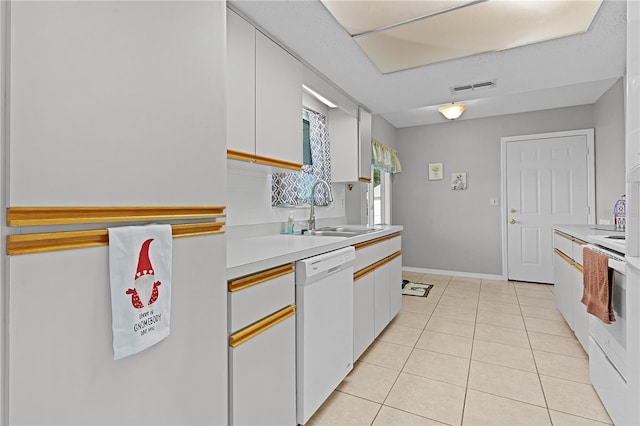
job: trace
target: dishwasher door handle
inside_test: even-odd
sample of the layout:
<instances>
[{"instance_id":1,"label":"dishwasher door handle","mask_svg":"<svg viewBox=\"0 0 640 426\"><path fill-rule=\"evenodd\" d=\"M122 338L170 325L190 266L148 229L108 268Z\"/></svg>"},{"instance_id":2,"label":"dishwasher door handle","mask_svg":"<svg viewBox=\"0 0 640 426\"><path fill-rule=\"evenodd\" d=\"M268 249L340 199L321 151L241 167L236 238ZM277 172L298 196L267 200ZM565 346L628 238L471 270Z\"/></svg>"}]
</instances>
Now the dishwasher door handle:
<instances>
[{"instance_id":1,"label":"dishwasher door handle","mask_svg":"<svg viewBox=\"0 0 640 426\"><path fill-rule=\"evenodd\" d=\"M327 274L331 274L338 271L342 268L342 265L337 265L339 266L336 266L327 270Z\"/></svg>"}]
</instances>

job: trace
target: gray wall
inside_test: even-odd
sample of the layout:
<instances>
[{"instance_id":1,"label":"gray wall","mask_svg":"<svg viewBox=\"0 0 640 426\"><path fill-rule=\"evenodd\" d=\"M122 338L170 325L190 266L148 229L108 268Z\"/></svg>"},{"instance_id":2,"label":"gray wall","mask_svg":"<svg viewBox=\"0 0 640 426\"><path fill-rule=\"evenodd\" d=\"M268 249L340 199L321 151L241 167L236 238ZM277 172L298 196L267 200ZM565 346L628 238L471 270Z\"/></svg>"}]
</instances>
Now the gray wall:
<instances>
[{"instance_id":1,"label":"gray wall","mask_svg":"<svg viewBox=\"0 0 640 426\"><path fill-rule=\"evenodd\" d=\"M400 129L396 131L398 150L404 172L393 177L393 223L404 226L403 239L403 266L426 269L490 275L502 275L501 248L501 206L489 206L489 198L500 198L501 189L500 164L500 137L580 129L594 127L594 106L589 105L471 120L466 120ZM450 178L452 172L467 172L467 189L463 191L451 191ZM444 180L428 181L428 163L443 163ZM607 171L601 169L596 178Z\"/></svg>"},{"instance_id":2,"label":"gray wall","mask_svg":"<svg viewBox=\"0 0 640 426\"><path fill-rule=\"evenodd\" d=\"M613 207L615 203L625 191L625 137L624 114L624 89L623 80L621 77L594 105L595 146L596 156L596 203L598 220L610 220L613 224Z\"/></svg>"}]
</instances>

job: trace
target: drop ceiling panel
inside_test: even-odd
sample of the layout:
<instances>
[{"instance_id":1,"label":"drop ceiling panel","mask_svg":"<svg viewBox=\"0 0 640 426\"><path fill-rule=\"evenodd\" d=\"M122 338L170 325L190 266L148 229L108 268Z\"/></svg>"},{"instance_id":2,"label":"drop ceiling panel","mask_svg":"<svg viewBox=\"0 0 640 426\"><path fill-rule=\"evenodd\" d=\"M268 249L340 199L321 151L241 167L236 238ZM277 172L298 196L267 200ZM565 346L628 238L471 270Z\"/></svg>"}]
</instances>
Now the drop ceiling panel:
<instances>
[{"instance_id":1,"label":"drop ceiling panel","mask_svg":"<svg viewBox=\"0 0 640 426\"><path fill-rule=\"evenodd\" d=\"M479 3L383 30L369 33L353 37L356 42L383 74L448 60L517 47L586 32L601 5L601 0L588 0L540 1L531 0L511 1L501 1L497 0ZM396 2L380 2L386 5Z\"/></svg>"},{"instance_id":2,"label":"drop ceiling panel","mask_svg":"<svg viewBox=\"0 0 640 426\"><path fill-rule=\"evenodd\" d=\"M322 2L325 6L344 28L352 35L360 34L380 29L418 18L436 14L475 2L473 1L440 0L420 1L406 1L402 0L396 1L364 0L360 1L348 0L323 0Z\"/></svg>"}]
</instances>

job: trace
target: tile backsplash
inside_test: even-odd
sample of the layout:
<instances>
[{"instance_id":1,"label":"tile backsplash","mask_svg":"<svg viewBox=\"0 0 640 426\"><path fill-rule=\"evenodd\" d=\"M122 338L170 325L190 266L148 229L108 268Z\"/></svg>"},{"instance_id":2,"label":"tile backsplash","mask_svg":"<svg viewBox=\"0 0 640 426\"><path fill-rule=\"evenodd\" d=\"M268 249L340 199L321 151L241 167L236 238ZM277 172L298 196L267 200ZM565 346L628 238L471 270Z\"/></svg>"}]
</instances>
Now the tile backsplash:
<instances>
[{"instance_id":1,"label":"tile backsplash","mask_svg":"<svg viewBox=\"0 0 640 426\"><path fill-rule=\"evenodd\" d=\"M271 181L272 173L271 169L255 164L245 163L228 159L227 164L227 198L226 221L227 227L251 225L282 223L286 222L290 212L293 212L295 221L307 220L309 216L309 207L285 208L271 207ZM316 207L316 216L319 220L332 218L337 222L344 221L345 215L345 184L339 183L333 183L332 188L334 203L327 207Z\"/></svg>"}]
</instances>

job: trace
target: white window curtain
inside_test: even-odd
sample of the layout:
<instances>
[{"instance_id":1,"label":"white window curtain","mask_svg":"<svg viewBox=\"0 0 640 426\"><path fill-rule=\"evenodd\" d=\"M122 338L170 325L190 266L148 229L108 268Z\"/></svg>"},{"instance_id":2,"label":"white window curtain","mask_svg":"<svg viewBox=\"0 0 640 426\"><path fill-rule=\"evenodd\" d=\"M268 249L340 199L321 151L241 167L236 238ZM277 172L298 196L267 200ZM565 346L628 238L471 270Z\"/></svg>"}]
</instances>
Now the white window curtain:
<instances>
[{"instance_id":1,"label":"white window curtain","mask_svg":"<svg viewBox=\"0 0 640 426\"><path fill-rule=\"evenodd\" d=\"M304 109L304 116L308 118L310 126L310 141L312 165L304 165L301 172L274 173L272 177L272 206L283 207L310 205L311 190L314 183L320 179L326 181L330 186L331 182L330 147L329 134L325 116L319 113ZM321 185L317 187L315 196L316 206L329 206L329 195L325 187Z\"/></svg>"},{"instance_id":2,"label":"white window curtain","mask_svg":"<svg viewBox=\"0 0 640 426\"><path fill-rule=\"evenodd\" d=\"M372 165L387 172L392 174L399 173L402 171L401 165L396 151L387 145L373 138L371 143L372 153Z\"/></svg>"}]
</instances>

